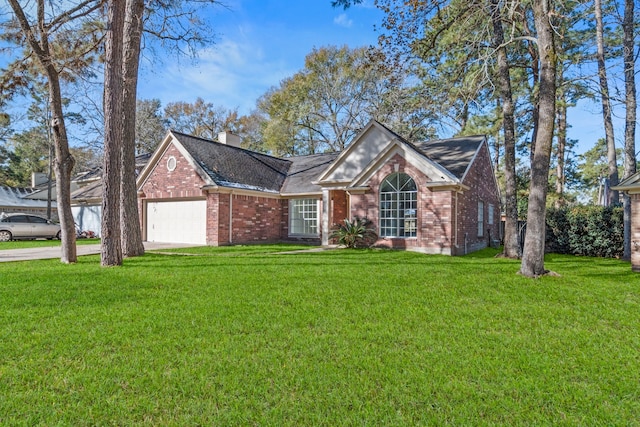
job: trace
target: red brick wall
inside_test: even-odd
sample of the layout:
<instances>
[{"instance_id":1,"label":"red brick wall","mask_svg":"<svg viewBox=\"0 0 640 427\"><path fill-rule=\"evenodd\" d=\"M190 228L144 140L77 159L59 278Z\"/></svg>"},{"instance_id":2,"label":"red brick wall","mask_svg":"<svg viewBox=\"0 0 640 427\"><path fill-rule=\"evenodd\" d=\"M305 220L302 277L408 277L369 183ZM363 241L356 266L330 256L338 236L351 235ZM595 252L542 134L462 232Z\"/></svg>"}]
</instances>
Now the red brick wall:
<instances>
[{"instance_id":1,"label":"red brick wall","mask_svg":"<svg viewBox=\"0 0 640 427\"><path fill-rule=\"evenodd\" d=\"M419 229L420 247L429 248L431 252L436 252L451 253L453 245L455 245L453 233L453 222L454 220L452 191L435 191L423 187L419 193Z\"/></svg>"},{"instance_id":2,"label":"red brick wall","mask_svg":"<svg viewBox=\"0 0 640 427\"><path fill-rule=\"evenodd\" d=\"M233 230L232 243L237 244L279 242L282 238L283 222L283 203L287 203L287 201L273 198L249 196L247 195L231 195L233 208ZM225 226L228 234L228 215L227 218L227 225ZM228 213L228 197L226 203L226 209ZM222 222L219 229L223 229Z\"/></svg>"},{"instance_id":3,"label":"red brick wall","mask_svg":"<svg viewBox=\"0 0 640 427\"><path fill-rule=\"evenodd\" d=\"M201 188L205 183L201 177L197 174L189 162L186 160L175 146L171 144L165 153L161 157L143 185L142 190L147 199L191 198L197 198L203 196ZM171 155L175 157L177 162L175 170L171 171L167 168L167 161Z\"/></svg>"},{"instance_id":4,"label":"red brick wall","mask_svg":"<svg viewBox=\"0 0 640 427\"><path fill-rule=\"evenodd\" d=\"M342 224L347 217L348 219L348 201L346 192L341 190L334 190L330 192L330 198L332 202L332 209L330 221L330 227L336 224Z\"/></svg>"},{"instance_id":5,"label":"red brick wall","mask_svg":"<svg viewBox=\"0 0 640 427\"><path fill-rule=\"evenodd\" d=\"M640 272L640 194L631 194L631 233L631 263L632 271L636 272Z\"/></svg>"},{"instance_id":6,"label":"red brick wall","mask_svg":"<svg viewBox=\"0 0 640 427\"><path fill-rule=\"evenodd\" d=\"M493 239L500 239L499 233L500 227L500 200L498 190L494 182L494 172L492 168L488 147L484 144L462 183L471 188L458 196L458 238L459 244L458 253L471 252L489 246L489 236ZM484 232L482 236L478 236L478 201L484 202ZM493 224L489 226L489 204L493 204Z\"/></svg>"},{"instance_id":7,"label":"red brick wall","mask_svg":"<svg viewBox=\"0 0 640 427\"><path fill-rule=\"evenodd\" d=\"M216 193L211 193L207 195L207 245L216 246L225 245L228 241L228 208L226 209L220 204L224 204L224 200L227 195L223 195Z\"/></svg>"},{"instance_id":8,"label":"red brick wall","mask_svg":"<svg viewBox=\"0 0 640 427\"><path fill-rule=\"evenodd\" d=\"M412 177L418 186L418 213L417 224L418 230L416 238L393 239L379 239L376 244L380 246L417 249L432 253L445 253L460 254L480 249L489 245L489 233L492 239L499 239L500 209L500 201L487 147L483 146L463 182L471 189L463 193L458 193L457 198L458 208L457 237L454 229L456 222L456 193L451 191L434 191L423 185L430 180L416 168L399 155L395 156L372 177L369 183L370 190L363 194L351 194L351 216L366 217L372 221L377 231L379 225L378 209L379 197L379 186L383 179L396 171L406 173ZM482 236L478 236L478 201L484 201L484 232ZM493 224L489 225L489 204L493 204Z\"/></svg>"},{"instance_id":9,"label":"red brick wall","mask_svg":"<svg viewBox=\"0 0 640 427\"><path fill-rule=\"evenodd\" d=\"M436 253L450 253L452 244L451 210L452 202L451 192L436 192L424 187L429 178L399 155L396 155L373 176L368 183L370 190L363 194L351 194L351 216L365 217L371 220L377 232L379 231L379 185L390 174L397 172L406 173L414 179L418 188L417 236L413 238L381 238L376 242L376 246L400 248L411 248Z\"/></svg>"}]
</instances>

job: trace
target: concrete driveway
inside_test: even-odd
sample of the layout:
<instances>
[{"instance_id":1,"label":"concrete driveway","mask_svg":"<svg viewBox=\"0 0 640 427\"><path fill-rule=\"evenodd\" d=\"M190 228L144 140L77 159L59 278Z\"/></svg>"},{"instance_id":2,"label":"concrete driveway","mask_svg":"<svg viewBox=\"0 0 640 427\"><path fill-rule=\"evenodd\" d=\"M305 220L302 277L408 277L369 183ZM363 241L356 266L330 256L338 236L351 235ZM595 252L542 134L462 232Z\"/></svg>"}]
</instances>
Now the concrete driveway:
<instances>
[{"instance_id":1,"label":"concrete driveway","mask_svg":"<svg viewBox=\"0 0 640 427\"><path fill-rule=\"evenodd\" d=\"M60 258L61 254L61 246L53 247L30 248L22 249L0 250L0 262L19 261L24 261L42 259L49 259ZM156 250L187 247L192 247L197 245L189 244L161 243L156 242L144 242L145 250ZM77 256L99 254L101 250L101 244L92 244L88 245L77 245Z\"/></svg>"}]
</instances>

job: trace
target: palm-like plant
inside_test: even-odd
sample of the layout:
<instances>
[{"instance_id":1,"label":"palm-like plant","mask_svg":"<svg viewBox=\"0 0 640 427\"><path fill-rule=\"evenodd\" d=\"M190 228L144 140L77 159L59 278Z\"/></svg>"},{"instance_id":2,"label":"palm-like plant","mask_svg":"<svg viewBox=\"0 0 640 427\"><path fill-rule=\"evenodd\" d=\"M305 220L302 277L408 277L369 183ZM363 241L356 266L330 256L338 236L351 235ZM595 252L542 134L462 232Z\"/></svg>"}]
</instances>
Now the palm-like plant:
<instances>
[{"instance_id":1,"label":"palm-like plant","mask_svg":"<svg viewBox=\"0 0 640 427\"><path fill-rule=\"evenodd\" d=\"M377 235L374 230L370 227L371 223L368 219L355 217L353 220L345 219L343 224L339 224L335 230L331 233L331 238L336 238L339 244L351 248L370 246L377 239Z\"/></svg>"}]
</instances>

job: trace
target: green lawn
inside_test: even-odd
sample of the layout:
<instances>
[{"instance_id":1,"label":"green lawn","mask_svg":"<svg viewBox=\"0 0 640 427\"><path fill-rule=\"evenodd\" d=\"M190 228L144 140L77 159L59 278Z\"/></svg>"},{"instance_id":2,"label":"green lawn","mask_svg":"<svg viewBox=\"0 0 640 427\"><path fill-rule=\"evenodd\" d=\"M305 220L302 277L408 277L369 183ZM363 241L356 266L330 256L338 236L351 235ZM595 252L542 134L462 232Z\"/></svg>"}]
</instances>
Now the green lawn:
<instances>
[{"instance_id":1,"label":"green lawn","mask_svg":"<svg viewBox=\"0 0 640 427\"><path fill-rule=\"evenodd\" d=\"M147 253L144 257L126 260L122 268L101 269L98 256L81 257L78 265L64 266L57 260L0 264L0 425L258 425L262 426L499 425L640 425L640 276L632 273L628 262L551 255L545 264L562 276L532 280L517 276L519 262L495 258L492 250L457 258L396 251L329 251L317 253L276 254L288 247L268 246L230 249L200 248L196 257Z\"/></svg>"},{"instance_id":2,"label":"green lawn","mask_svg":"<svg viewBox=\"0 0 640 427\"><path fill-rule=\"evenodd\" d=\"M37 240L21 240L5 242L0 242L0 251L5 250L15 249L32 248L43 247L60 246L62 241L54 239L54 240L39 239ZM100 244L100 239L77 239L76 241L77 245L96 244Z\"/></svg>"}]
</instances>

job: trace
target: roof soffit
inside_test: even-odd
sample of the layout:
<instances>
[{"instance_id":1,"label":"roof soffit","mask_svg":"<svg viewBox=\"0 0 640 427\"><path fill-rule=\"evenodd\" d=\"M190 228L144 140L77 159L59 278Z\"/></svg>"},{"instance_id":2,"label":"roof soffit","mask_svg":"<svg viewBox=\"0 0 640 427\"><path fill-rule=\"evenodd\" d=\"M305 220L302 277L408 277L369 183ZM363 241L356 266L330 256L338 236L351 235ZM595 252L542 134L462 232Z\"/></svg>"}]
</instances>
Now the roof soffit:
<instances>
[{"instance_id":1,"label":"roof soffit","mask_svg":"<svg viewBox=\"0 0 640 427\"><path fill-rule=\"evenodd\" d=\"M640 172L638 172L621 181L618 185L610 187L613 188L611 189L628 192L630 194L637 194L640 190Z\"/></svg>"}]
</instances>

